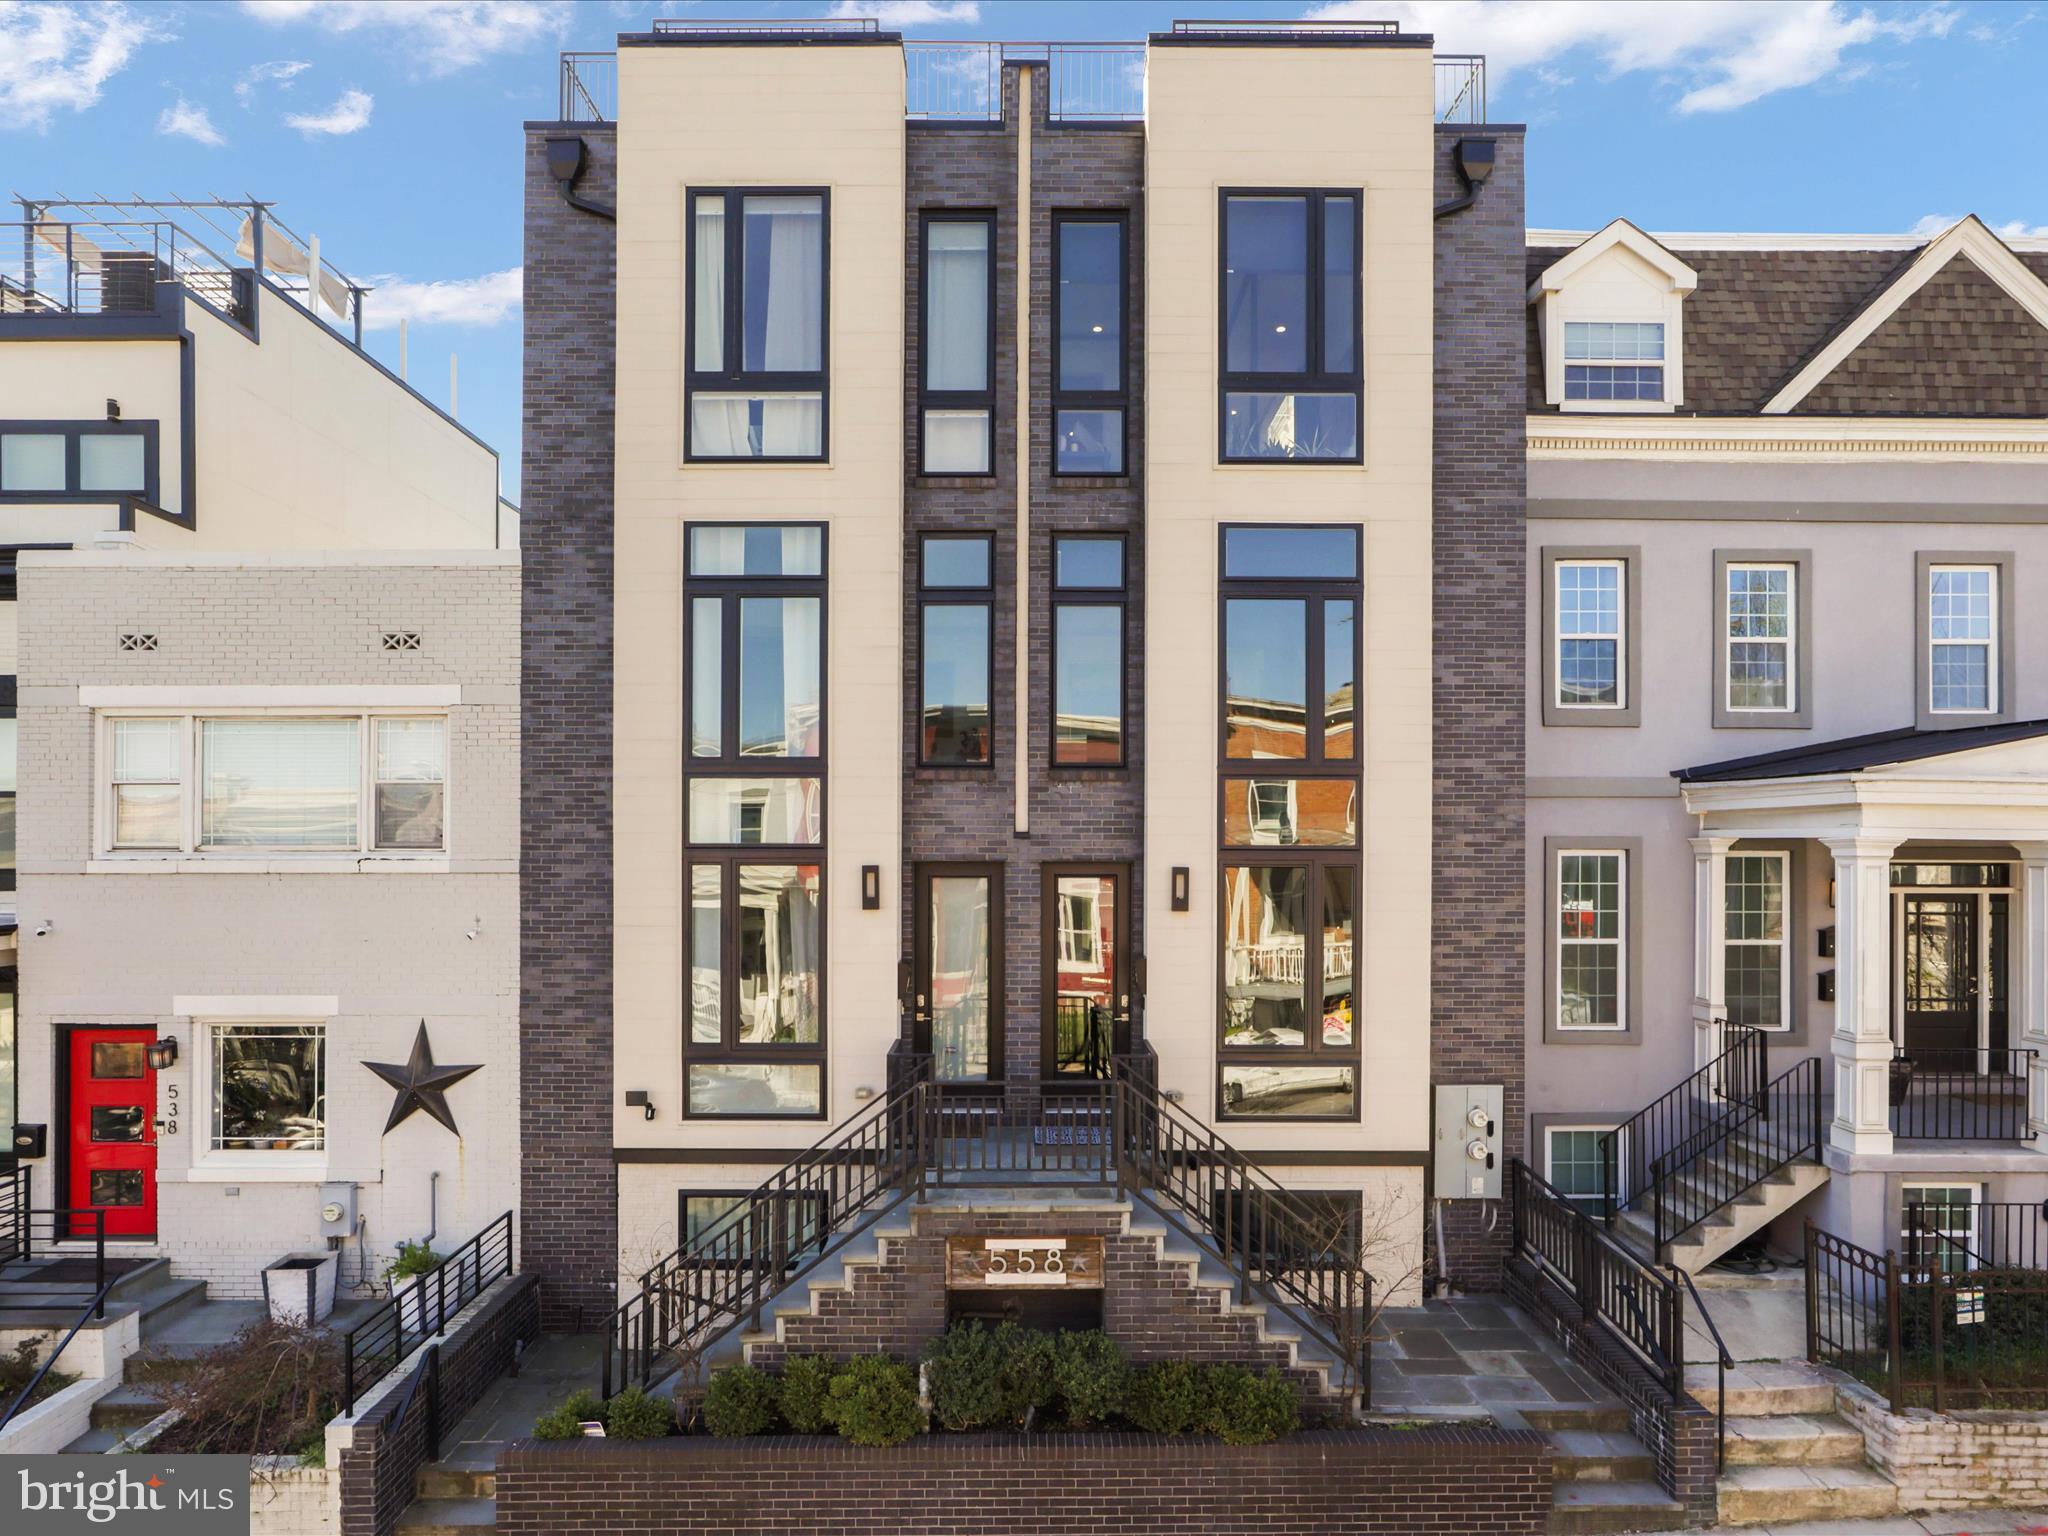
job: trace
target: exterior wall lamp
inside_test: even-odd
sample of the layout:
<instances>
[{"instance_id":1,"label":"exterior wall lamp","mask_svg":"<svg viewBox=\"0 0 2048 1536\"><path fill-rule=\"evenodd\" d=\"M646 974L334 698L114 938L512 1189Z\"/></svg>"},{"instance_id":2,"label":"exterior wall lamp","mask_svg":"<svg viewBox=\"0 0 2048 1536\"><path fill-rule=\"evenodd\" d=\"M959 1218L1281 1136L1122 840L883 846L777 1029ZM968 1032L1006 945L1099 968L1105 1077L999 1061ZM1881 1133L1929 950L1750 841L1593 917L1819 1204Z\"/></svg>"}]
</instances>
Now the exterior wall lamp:
<instances>
[{"instance_id":1,"label":"exterior wall lamp","mask_svg":"<svg viewBox=\"0 0 2048 1536\"><path fill-rule=\"evenodd\" d=\"M880 885L880 870L878 865L863 865L861 871L861 906L863 910L879 910L881 904Z\"/></svg>"},{"instance_id":2,"label":"exterior wall lamp","mask_svg":"<svg viewBox=\"0 0 2048 1536\"><path fill-rule=\"evenodd\" d=\"M656 1108L648 1092L644 1090L628 1090L625 1095L625 1107L637 1107L643 1110L645 1120L651 1121L656 1118Z\"/></svg>"},{"instance_id":3,"label":"exterior wall lamp","mask_svg":"<svg viewBox=\"0 0 2048 1536\"><path fill-rule=\"evenodd\" d=\"M179 1044L175 1037L164 1037L145 1047L145 1056L148 1067L154 1071L167 1070L175 1064L179 1056Z\"/></svg>"},{"instance_id":4,"label":"exterior wall lamp","mask_svg":"<svg viewBox=\"0 0 2048 1536\"><path fill-rule=\"evenodd\" d=\"M1188 866L1175 866L1171 868L1170 901L1171 910L1178 912L1190 911L1190 871Z\"/></svg>"}]
</instances>

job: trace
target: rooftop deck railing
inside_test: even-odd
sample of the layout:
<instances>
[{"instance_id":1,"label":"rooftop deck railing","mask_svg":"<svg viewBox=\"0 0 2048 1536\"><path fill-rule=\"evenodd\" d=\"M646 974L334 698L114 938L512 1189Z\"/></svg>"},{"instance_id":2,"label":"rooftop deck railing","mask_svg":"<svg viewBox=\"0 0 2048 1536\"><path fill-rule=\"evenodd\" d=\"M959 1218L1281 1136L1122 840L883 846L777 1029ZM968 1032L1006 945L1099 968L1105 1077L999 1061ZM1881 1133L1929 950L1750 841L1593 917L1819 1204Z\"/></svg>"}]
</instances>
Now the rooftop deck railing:
<instances>
[{"instance_id":1,"label":"rooftop deck railing","mask_svg":"<svg viewBox=\"0 0 2048 1536\"><path fill-rule=\"evenodd\" d=\"M561 55L559 120L570 123L609 123L617 120L617 55L609 52L566 52Z\"/></svg>"}]
</instances>

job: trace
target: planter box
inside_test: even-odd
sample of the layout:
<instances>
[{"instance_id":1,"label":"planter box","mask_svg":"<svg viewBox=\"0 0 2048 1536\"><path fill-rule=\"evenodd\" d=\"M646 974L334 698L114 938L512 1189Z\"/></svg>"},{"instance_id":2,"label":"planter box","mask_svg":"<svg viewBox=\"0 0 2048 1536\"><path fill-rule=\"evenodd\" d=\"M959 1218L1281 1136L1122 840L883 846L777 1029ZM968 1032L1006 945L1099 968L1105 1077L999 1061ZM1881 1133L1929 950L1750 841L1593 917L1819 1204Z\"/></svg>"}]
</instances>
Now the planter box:
<instances>
[{"instance_id":1,"label":"planter box","mask_svg":"<svg viewBox=\"0 0 2048 1536\"><path fill-rule=\"evenodd\" d=\"M1270 1536L1281 1530L1352 1536L1398 1531L1407 1536L1533 1536L1544 1531L1551 1512L1551 1449L1535 1431L1459 1426L1309 1431L1269 1445L1234 1447L1203 1437L1169 1438L1137 1433L1062 1433L1042 1435L926 1435L889 1449L866 1449L835 1439L779 1435L743 1441L688 1436L654 1441L521 1442L501 1452L496 1471L496 1530L504 1536L686 1536L714 1528L728 1536L782 1536L789 1531L888 1530L947 1536L1025 1529L1079 1536L1149 1530L1201 1531L1210 1536Z\"/></svg>"},{"instance_id":2,"label":"planter box","mask_svg":"<svg viewBox=\"0 0 2048 1536\"><path fill-rule=\"evenodd\" d=\"M263 1292L269 1315L276 1322L304 1326L323 1322L333 1310L339 1256L330 1252L322 1254L290 1254L265 1267L262 1273Z\"/></svg>"}]
</instances>

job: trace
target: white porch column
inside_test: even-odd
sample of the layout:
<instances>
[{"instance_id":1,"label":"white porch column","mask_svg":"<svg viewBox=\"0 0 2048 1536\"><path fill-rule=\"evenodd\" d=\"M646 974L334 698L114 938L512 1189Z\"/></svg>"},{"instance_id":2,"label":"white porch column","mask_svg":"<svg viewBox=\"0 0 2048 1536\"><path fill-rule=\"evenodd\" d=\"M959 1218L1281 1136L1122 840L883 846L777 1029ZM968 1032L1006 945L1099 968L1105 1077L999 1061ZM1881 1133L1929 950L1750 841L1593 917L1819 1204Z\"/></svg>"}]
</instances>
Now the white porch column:
<instances>
[{"instance_id":1,"label":"white porch column","mask_svg":"<svg viewBox=\"0 0 2048 1536\"><path fill-rule=\"evenodd\" d=\"M2010 946L2016 956L2015 990L2019 1021L2019 1047L2036 1052L2029 1064L2027 1092L2027 1124L2035 1139L2022 1145L2048 1154L2048 842L2022 842L2015 845L2022 859L2022 875L2014 943Z\"/></svg>"},{"instance_id":2,"label":"white porch column","mask_svg":"<svg viewBox=\"0 0 2048 1536\"><path fill-rule=\"evenodd\" d=\"M1722 1051L1726 1010L1725 969L1725 865L1734 837L1703 834L1689 839L1695 855L1695 980L1692 1015L1695 1027L1695 1067L1704 1066Z\"/></svg>"},{"instance_id":3,"label":"white porch column","mask_svg":"<svg viewBox=\"0 0 2048 1536\"><path fill-rule=\"evenodd\" d=\"M1891 970L1890 861L1897 839L1858 836L1823 839L1835 862L1837 944L1835 1022L1832 1043L1835 1085L1835 1113L1829 1141L1838 1150L1855 1153L1888 1153L1893 1147L1889 1118L1889 1072L1894 1052L1890 1024Z\"/></svg>"}]
</instances>

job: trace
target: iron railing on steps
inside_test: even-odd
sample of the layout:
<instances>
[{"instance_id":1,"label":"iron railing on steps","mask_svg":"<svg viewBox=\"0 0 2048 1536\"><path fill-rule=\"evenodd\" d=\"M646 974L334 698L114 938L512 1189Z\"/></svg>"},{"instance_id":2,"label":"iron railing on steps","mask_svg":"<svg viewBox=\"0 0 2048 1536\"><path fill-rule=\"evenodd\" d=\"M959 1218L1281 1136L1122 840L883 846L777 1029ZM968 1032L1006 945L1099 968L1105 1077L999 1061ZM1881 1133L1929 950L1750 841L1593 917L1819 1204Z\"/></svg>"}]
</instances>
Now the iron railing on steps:
<instances>
[{"instance_id":1,"label":"iron railing on steps","mask_svg":"<svg viewBox=\"0 0 2048 1536\"><path fill-rule=\"evenodd\" d=\"M0 1175L0 1264L12 1263L27 1256L29 1243L28 1216L31 1197L31 1170L27 1163L20 1163Z\"/></svg>"},{"instance_id":2,"label":"iron railing on steps","mask_svg":"<svg viewBox=\"0 0 2048 1536\"><path fill-rule=\"evenodd\" d=\"M1705 1065L1599 1140L1602 1175L1601 1199L1604 1222L1612 1230L1620 1210L1640 1203L1650 1193L1653 1166L1675 1148L1689 1144L1755 1098L1767 1079L1764 1037L1754 1028L1716 1023L1715 1027L1721 1048Z\"/></svg>"},{"instance_id":3,"label":"iron railing on steps","mask_svg":"<svg viewBox=\"0 0 2048 1536\"><path fill-rule=\"evenodd\" d=\"M1801 1158L1819 1159L1822 1147L1820 1059L1808 1056L1766 1084L1746 1102L1736 1101L1729 1113L1653 1161L1648 1194L1655 1236L1655 1256L1662 1260L1667 1244L1693 1230Z\"/></svg>"},{"instance_id":4,"label":"iron railing on steps","mask_svg":"<svg viewBox=\"0 0 2048 1536\"><path fill-rule=\"evenodd\" d=\"M352 1416L361 1393L391 1370L424 1341L445 1331L447 1322L497 1280L512 1272L514 1246L513 1213L508 1210L428 1271L394 1284L390 1298L343 1334L345 1412Z\"/></svg>"}]
</instances>

